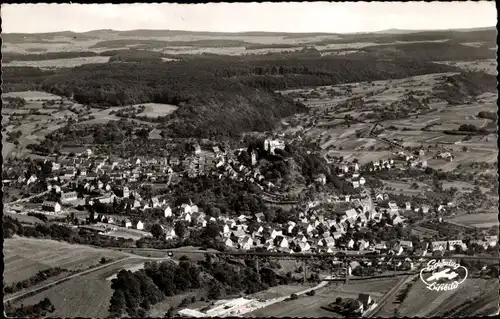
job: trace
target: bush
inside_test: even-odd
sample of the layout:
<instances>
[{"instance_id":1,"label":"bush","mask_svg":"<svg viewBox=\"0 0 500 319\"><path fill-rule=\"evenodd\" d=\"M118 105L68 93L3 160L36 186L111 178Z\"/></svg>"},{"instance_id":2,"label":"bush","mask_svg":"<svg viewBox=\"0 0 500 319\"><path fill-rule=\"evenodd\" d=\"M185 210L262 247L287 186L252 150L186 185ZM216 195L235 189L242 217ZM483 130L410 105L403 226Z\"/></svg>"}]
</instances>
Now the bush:
<instances>
[{"instance_id":1,"label":"bush","mask_svg":"<svg viewBox=\"0 0 500 319\"><path fill-rule=\"evenodd\" d=\"M312 290L306 293L308 296L314 296L315 294L315 290Z\"/></svg>"},{"instance_id":2,"label":"bush","mask_svg":"<svg viewBox=\"0 0 500 319\"><path fill-rule=\"evenodd\" d=\"M298 299L298 295L294 293L295 294L291 294L290 298L291 300L295 300Z\"/></svg>"}]
</instances>

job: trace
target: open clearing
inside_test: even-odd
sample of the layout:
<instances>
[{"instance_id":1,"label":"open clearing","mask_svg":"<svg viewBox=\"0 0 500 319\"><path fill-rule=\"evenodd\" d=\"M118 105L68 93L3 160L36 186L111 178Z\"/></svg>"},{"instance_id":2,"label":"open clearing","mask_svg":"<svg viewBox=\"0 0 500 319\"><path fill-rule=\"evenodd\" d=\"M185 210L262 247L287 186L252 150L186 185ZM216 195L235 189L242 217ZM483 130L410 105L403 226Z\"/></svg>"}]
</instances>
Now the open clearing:
<instances>
[{"instance_id":1,"label":"open clearing","mask_svg":"<svg viewBox=\"0 0 500 319\"><path fill-rule=\"evenodd\" d=\"M466 226L472 226L480 228L488 228L499 224L498 217L498 213L482 213L478 214L473 214L460 216L449 220L450 221L456 223L462 224Z\"/></svg>"},{"instance_id":2,"label":"open clearing","mask_svg":"<svg viewBox=\"0 0 500 319\"><path fill-rule=\"evenodd\" d=\"M4 64L5 67L27 67L50 68L70 68L80 66L85 64L106 63L109 61L109 57L103 56L96 56L92 57L85 57L65 59L40 60L30 61L13 61L9 63Z\"/></svg>"},{"instance_id":3,"label":"open clearing","mask_svg":"<svg viewBox=\"0 0 500 319\"><path fill-rule=\"evenodd\" d=\"M145 116L154 118L167 115L173 112L178 109L178 107L174 105L167 104L153 103L143 103L145 104L141 104L131 105L134 106L132 107L145 106L145 111L137 115L140 116Z\"/></svg>"},{"instance_id":4,"label":"open clearing","mask_svg":"<svg viewBox=\"0 0 500 319\"><path fill-rule=\"evenodd\" d=\"M3 92L2 97L19 97L25 99L26 101L41 100L57 100L61 99L61 97L56 95L41 91L21 91L19 92L14 92L4 93Z\"/></svg>"},{"instance_id":5,"label":"open clearing","mask_svg":"<svg viewBox=\"0 0 500 319\"><path fill-rule=\"evenodd\" d=\"M87 246L69 244L52 240L25 238L10 238L4 240L4 283L9 284L27 279L33 276L39 271L53 267L58 267L70 270L79 270L86 269L90 266L99 264L101 257L116 259L127 255L120 252L109 250L92 248Z\"/></svg>"}]
</instances>

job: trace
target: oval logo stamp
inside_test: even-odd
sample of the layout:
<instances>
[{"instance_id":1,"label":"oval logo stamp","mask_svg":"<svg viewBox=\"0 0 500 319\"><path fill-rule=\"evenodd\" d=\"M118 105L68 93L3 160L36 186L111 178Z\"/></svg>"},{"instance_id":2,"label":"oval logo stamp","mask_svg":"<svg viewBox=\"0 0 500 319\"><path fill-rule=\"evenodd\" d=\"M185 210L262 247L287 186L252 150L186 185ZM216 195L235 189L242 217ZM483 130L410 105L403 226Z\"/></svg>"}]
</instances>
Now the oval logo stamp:
<instances>
[{"instance_id":1,"label":"oval logo stamp","mask_svg":"<svg viewBox=\"0 0 500 319\"><path fill-rule=\"evenodd\" d=\"M468 273L467 269L463 266L451 260L437 260L433 259L428 262L425 268L420 271L420 278L427 287L427 289L435 291L447 291L455 289L464 282L467 277Z\"/></svg>"}]
</instances>

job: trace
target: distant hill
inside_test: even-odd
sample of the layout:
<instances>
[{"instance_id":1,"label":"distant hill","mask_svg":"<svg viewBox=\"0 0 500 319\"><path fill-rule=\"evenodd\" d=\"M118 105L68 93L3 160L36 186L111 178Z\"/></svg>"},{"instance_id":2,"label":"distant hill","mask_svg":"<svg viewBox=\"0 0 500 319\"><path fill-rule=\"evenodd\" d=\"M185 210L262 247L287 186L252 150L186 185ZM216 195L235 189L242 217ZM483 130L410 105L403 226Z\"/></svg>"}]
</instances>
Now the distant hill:
<instances>
[{"instance_id":1,"label":"distant hill","mask_svg":"<svg viewBox=\"0 0 500 319\"><path fill-rule=\"evenodd\" d=\"M304 33L282 32L249 31L243 32L222 32L200 31L172 30L155 30L147 29L127 30L123 31L110 29L93 30L85 32L62 31L45 33L2 33L3 40L8 42L13 39L18 38L25 38L30 39L39 38L52 39L56 37L72 37L76 36L99 37L106 35L108 36L127 37L167 37L188 35L193 36L219 36L223 37L234 36L252 36L256 37L265 36L296 37L302 37L356 35L379 34L403 34L412 33L455 32L488 31L496 31L496 26L488 27L461 29L420 30L407 30L394 28L390 29L372 32L343 33L333 32L310 32Z\"/></svg>"},{"instance_id":2,"label":"distant hill","mask_svg":"<svg viewBox=\"0 0 500 319\"><path fill-rule=\"evenodd\" d=\"M484 31L496 31L496 26L490 27L471 28L451 29L447 29L425 30L409 30L392 28L390 29L373 32L373 33L378 34L402 34L415 33L436 32L450 31L459 32Z\"/></svg>"}]
</instances>

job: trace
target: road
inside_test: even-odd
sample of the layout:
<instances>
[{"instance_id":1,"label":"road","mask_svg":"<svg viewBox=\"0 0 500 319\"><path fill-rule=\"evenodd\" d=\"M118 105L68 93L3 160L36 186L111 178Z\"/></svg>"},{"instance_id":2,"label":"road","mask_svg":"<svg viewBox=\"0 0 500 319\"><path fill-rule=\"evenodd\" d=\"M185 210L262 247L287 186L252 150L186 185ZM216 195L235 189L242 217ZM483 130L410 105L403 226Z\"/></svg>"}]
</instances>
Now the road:
<instances>
[{"instance_id":1,"label":"road","mask_svg":"<svg viewBox=\"0 0 500 319\"><path fill-rule=\"evenodd\" d=\"M415 276L418 276L418 274L414 274L416 275L409 275L404 277L388 292L378 301L376 306L371 310L370 310L366 313L365 313L364 317L370 318L376 315L383 307L389 300L392 297L405 285L411 281Z\"/></svg>"}]
</instances>

